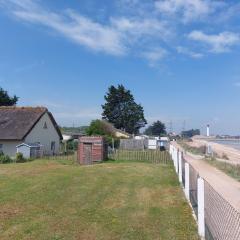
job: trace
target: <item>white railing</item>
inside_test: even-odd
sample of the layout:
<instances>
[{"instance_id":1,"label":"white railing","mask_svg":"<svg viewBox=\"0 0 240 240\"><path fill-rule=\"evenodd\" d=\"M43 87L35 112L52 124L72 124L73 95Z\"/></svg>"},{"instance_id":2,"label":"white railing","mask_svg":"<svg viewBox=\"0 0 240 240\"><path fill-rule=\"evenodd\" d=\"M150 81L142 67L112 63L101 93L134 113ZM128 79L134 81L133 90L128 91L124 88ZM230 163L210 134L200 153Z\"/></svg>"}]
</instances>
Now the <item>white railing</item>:
<instances>
[{"instance_id":1,"label":"white railing","mask_svg":"<svg viewBox=\"0 0 240 240\"><path fill-rule=\"evenodd\" d=\"M202 239L213 240L240 240L240 213L223 198L206 180L202 178L196 170L185 160L183 151L182 151L174 145L170 144L169 151L173 161L175 169L179 179L179 181L182 185L187 200L194 211L193 211L197 220L198 230L199 235Z\"/></svg>"}]
</instances>

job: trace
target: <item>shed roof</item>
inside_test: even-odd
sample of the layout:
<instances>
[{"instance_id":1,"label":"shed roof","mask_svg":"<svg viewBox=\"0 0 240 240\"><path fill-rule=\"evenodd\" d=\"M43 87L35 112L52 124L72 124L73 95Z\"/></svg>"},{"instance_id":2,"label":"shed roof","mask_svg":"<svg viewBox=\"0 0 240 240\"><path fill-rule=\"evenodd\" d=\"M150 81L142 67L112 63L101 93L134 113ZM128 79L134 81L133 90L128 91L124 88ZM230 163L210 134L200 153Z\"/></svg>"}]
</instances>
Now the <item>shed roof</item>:
<instances>
[{"instance_id":1,"label":"shed roof","mask_svg":"<svg viewBox=\"0 0 240 240\"><path fill-rule=\"evenodd\" d=\"M42 145L38 143L22 143L16 146L16 148L18 148L22 146L26 146L30 148L42 147L44 145Z\"/></svg>"},{"instance_id":2,"label":"shed roof","mask_svg":"<svg viewBox=\"0 0 240 240\"><path fill-rule=\"evenodd\" d=\"M33 128L46 112L49 116L54 126L60 137L60 139L62 139L62 135L58 126L53 116L48 110L47 108L43 107L34 107L36 108L30 107L0 107L0 140L22 140L30 133Z\"/></svg>"}]
</instances>

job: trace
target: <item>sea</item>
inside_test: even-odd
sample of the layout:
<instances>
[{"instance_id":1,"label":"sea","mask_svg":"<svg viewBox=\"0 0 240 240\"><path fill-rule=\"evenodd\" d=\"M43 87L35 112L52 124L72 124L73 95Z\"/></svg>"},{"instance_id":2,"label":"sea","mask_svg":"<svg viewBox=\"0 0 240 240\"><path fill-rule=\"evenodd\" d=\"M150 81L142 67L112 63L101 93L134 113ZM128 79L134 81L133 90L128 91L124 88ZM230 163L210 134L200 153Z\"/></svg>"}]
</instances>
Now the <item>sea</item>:
<instances>
[{"instance_id":1,"label":"sea","mask_svg":"<svg viewBox=\"0 0 240 240\"><path fill-rule=\"evenodd\" d=\"M214 142L220 144L221 144L232 147L236 149L240 150L240 139L236 140L232 139L234 140L226 140L222 139L224 140L213 140L210 142Z\"/></svg>"}]
</instances>

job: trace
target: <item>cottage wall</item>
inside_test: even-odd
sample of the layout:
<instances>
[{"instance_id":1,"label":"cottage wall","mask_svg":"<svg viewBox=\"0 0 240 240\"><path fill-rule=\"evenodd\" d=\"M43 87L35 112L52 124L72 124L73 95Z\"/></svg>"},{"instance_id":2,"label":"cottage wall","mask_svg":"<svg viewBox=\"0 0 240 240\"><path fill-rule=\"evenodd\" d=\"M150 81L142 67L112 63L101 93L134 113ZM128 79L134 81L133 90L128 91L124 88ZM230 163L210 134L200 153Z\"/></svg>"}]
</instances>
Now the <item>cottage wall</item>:
<instances>
[{"instance_id":1,"label":"cottage wall","mask_svg":"<svg viewBox=\"0 0 240 240\"><path fill-rule=\"evenodd\" d=\"M54 154L58 154L60 150L60 139L59 135L54 126L48 114L46 113L45 113L25 139L26 144L27 143L34 143L39 142L43 147L44 154L48 154L50 155ZM51 148L52 142L55 142L55 151Z\"/></svg>"},{"instance_id":2,"label":"cottage wall","mask_svg":"<svg viewBox=\"0 0 240 240\"><path fill-rule=\"evenodd\" d=\"M22 143L21 141L0 141L0 145L2 145L2 149L0 149L4 154L9 156L11 157L15 157L17 151L16 146Z\"/></svg>"}]
</instances>

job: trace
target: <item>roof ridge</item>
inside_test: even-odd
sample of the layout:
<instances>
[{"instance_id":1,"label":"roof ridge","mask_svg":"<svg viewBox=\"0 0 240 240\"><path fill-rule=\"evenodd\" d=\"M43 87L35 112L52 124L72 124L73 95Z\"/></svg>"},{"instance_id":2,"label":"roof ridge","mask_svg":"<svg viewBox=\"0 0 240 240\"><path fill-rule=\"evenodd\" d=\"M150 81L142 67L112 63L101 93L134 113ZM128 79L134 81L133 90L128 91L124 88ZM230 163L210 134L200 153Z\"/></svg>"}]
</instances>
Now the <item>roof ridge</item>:
<instances>
[{"instance_id":1,"label":"roof ridge","mask_svg":"<svg viewBox=\"0 0 240 240\"><path fill-rule=\"evenodd\" d=\"M28 106L0 106L0 110L21 110L36 111L41 111L48 112L48 108L41 106L34 107Z\"/></svg>"}]
</instances>

